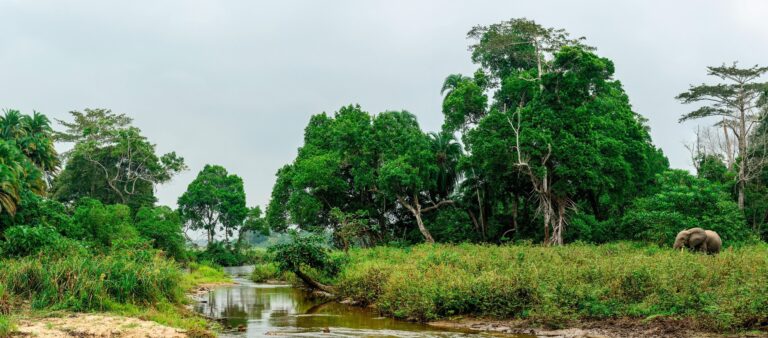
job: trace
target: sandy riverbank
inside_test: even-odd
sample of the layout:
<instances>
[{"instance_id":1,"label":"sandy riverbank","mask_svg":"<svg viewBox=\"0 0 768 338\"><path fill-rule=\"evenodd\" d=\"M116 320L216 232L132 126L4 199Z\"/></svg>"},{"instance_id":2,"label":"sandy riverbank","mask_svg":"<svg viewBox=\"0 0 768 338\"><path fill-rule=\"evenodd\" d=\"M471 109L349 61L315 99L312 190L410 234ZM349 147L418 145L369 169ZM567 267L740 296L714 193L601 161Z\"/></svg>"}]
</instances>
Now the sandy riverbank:
<instances>
[{"instance_id":1,"label":"sandy riverbank","mask_svg":"<svg viewBox=\"0 0 768 338\"><path fill-rule=\"evenodd\" d=\"M428 322L429 325L442 328L467 329L477 331L518 334L527 334L549 338L642 338L648 337L665 338L714 338L737 337L758 337L763 338L768 337L768 332L753 332L733 334L725 334L701 332L685 321L660 319L646 321L635 319L614 319L580 323L573 328L559 329L534 328L530 322L517 320L505 321L460 318L460 319Z\"/></svg>"}]
</instances>

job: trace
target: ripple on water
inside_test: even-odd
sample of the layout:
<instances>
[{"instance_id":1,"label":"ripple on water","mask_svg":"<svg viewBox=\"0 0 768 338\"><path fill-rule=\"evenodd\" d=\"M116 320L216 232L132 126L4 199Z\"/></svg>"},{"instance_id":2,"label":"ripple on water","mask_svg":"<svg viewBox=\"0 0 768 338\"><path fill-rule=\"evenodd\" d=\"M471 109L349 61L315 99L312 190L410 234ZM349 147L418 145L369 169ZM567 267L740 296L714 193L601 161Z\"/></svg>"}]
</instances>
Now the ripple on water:
<instances>
[{"instance_id":1,"label":"ripple on water","mask_svg":"<svg viewBox=\"0 0 768 338\"><path fill-rule=\"evenodd\" d=\"M218 287L200 298L200 302L195 305L195 310L207 316L220 319L227 327L244 329L244 332L222 333L221 337L273 337L277 336L302 337L424 337L430 338L479 337L500 336L496 334L437 329L423 324L396 320L380 316L371 309L355 307L314 298L305 291L286 285L277 285L253 283L241 277L235 277L236 285ZM247 276L253 267L226 268L227 273L234 276ZM500 335L507 337L531 337L525 336Z\"/></svg>"}]
</instances>

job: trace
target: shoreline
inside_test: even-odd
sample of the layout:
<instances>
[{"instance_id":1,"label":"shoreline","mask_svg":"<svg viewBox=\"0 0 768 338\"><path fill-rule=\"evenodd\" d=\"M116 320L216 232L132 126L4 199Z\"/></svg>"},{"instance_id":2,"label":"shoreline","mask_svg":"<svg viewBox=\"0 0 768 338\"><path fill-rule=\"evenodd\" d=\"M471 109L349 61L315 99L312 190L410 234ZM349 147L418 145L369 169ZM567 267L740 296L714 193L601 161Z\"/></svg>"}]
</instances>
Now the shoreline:
<instances>
[{"instance_id":1,"label":"shoreline","mask_svg":"<svg viewBox=\"0 0 768 338\"><path fill-rule=\"evenodd\" d=\"M648 337L665 338L713 338L736 337L768 337L768 332L762 331L755 331L732 333L725 333L709 332L697 330L689 321L664 318L657 318L649 320L630 318L622 318L575 322L560 329L549 329L525 320L506 320L471 318L451 318L443 320L431 321L425 324L438 328L460 329L480 332L533 335L539 337L566 338L634 338Z\"/></svg>"},{"instance_id":2,"label":"shoreline","mask_svg":"<svg viewBox=\"0 0 768 338\"><path fill-rule=\"evenodd\" d=\"M174 308L159 309L155 307L139 307L132 312L113 311L99 312L81 312L59 311L47 313L23 312L15 321L16 328L11 337L84 337L163 338L167 337L174 338L190 337L209 338L215 337L215 328L218 322L194 311L194 303L198 301L200 297L220 286L236 285L237 283L229 279L217 281L206 280L199 283L195 282L192 287L185 291L187 302L180 304L170 305ZM183 327L184 321L204 320L206 328L194 327Z\"/></svg>"}]
</instances>

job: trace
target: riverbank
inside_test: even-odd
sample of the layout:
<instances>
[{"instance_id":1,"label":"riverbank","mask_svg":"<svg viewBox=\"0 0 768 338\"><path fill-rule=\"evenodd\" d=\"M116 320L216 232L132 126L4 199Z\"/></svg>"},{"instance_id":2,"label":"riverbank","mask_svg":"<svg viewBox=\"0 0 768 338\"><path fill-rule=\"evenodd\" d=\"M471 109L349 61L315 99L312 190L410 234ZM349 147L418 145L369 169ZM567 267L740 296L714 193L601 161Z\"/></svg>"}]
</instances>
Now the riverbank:
<instances>
[{"instance_id":1,"label":"riverbank","mask_svg":"<svg viewBox=\"0 0 768 338\"><path fill-rule=\"evenodd\" d=\"M160 256L141 257L125 255L101 256L75 255L64 258L31 257L2 260L0 271L0 337L12 335L21 336L54 336L61 334L80 336L99 336L103 334L118 334L122 337L162 337L180 335L187 337L213 337L211 323L188 307L194 294L218 285L232 283L231 279L219 269L193 263L183 271L178 265Z\"/></svg>"},{"instance_id":2,"label":"riverbank","mask_svg":"<svg viewBox=\"0 0 768 338\"><path fill-rule=\"evenodd\" d=\"M446 320L433 321L426 324L434 327L444 329L455 329L494 333L521 335L529 335L539 337L562 338L643 338L647 337L662 338L763 338L768 337L768 332L754 330L750 331L725 333L703 331L693 326L691 321L671 318L654 318L649 320L633 318L619 318L585 321L571 321L566 328L559 329L538 327L535 323L525 320L507 320L464 318L451 318Z\"/></svg>"},{"instance_id":3,"label":"riverbank","mask_svg":"<svg viewBox=\"0 0 768 338\"><path fill-rule=\"evenodd\" d=\"M333 277L317 275L320 280L335 287L339 296L361 306L374 306L384 315L413 321L428 322L461 317L488 318L498 321L523 321L528 328L539 327L549 330L567 328L586 323L599 330L599 323L663 323L653 330L664 331L663 326L677 327L697 334L701 332L728 333L766 330L768 323L768 245L756 245L728 249L715 257L634 243L613 243L604 245L574 244L562 247L470 245L422 245L406 248L379 247L370 249L352 249L348 255L334 253L342 263L339 274Z\"/></svg>"}]
</instances>

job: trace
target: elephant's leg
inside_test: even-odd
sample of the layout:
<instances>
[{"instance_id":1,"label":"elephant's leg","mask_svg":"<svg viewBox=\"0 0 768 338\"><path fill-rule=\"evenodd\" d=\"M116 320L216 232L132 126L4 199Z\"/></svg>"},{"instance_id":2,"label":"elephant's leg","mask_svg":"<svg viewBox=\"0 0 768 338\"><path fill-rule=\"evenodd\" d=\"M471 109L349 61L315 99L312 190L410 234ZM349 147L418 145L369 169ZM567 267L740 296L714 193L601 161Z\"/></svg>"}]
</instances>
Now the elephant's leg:
<instances>
[{"instance_id":1,"label":"elephant's leg","mask_svg":"<svg viewBox=\"0 0 768 338\"><path fill-rule=\"evenodd\" d=\"M706 254L707 252L708 254L708 245L706 240L701 244L700 249L700 251Z\"/></svg>"}]
</instances>

